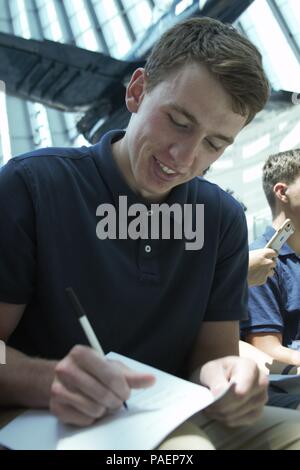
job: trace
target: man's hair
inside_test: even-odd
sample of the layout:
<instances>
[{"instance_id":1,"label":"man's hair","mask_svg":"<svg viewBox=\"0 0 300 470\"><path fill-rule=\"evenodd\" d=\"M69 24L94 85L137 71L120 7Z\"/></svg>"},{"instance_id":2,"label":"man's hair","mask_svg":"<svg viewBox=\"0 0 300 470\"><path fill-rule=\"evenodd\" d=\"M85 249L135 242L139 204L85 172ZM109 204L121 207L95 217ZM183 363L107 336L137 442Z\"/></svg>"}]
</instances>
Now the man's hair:
<instances>
[{"instance_id":1,"label":"man's hair","mask_svg":"<svg viewBox=\"0 0 300 470\"><path fill-rule=\"evenodd\" d=\"M193 62L205 65L220 81L224 88L232 98L232 107L233 111L247 118L247 124L254 118L255 114L263 108L269 96L269 84L263 69L261 54L253 44L240 34L231 26L214 19L203 17L189 19L177 24L163 34L155 45L147 59L145 70L147 77L147 90L151 91L157 84L164 80L175 70L188 63Z\"/></svg>"},{"instance_id":2,"label":"man's hair","mask_svg":"<svg viewBox=\"0 0 300 470\"><path fill-rule=\"evenodd\" d=\"M282 152L269 156L263 167L263 188L268 202L274 215L275 209L275 195L273 191L274 184L279 183L292 184L299 175L300 177L300 149L291 150Z\"/></svg>"}]
</instances>

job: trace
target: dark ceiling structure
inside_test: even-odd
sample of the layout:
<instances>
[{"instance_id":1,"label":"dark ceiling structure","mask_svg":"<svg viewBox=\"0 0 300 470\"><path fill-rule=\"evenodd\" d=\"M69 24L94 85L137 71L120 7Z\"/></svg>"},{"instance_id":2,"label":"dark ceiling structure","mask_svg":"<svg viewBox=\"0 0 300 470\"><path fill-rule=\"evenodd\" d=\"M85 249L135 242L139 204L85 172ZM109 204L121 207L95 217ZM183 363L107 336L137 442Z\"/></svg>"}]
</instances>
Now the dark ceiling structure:
<instances>
[{"instance_id":1,"label":"dark ceiling structure","mask_svg":"<svg viewBox=\"0 0 300 470\"><path fill-rule=\"evenodd\" d=\"M107 130L113 128L125 128L128 122L129 115L124 104L125 90L127 81L134 69L144 64L146 56L158 36L158 30L157 25L152 25L140 41L135 44L126 60L118 60L98 52L93 52L70 45L45 40L41 41L25 39L0 32L0 79L6 83L6 93L28 100L34 101L59 110L68 111L79 111L85 113L77 125L78 131L83 134L88 141L95 142ZM175 10L178 0L173 3L168 13L160 19L160 28L163 21L164 30L184 18L201 15L216 18L228 23L233 23L254 0L208 0L200 11L199 6L199 1L195 1L181 15L175 16Z\"/></svg>"},{"instance_id":2,"label":"dark ceiling structure","mask_svg":"<svg viewBox=\"0 0 300 470\"><path fill-rule=\"evenodd\" d=\"M143 65L144 60L121 61L100 53L89 51L70 45L58 43L46 40L41 41L25 39L0 32L0 79L4 81L6 86L6 93L28 100L40 103L58 110L73 112L78 111L86 113L79 124L79 130L89 141L93 141L92 129L99 119L108 119L111 123L111 127L115 126L115 115L123 108L125 91L124 80L137 67Z\"/></svg>"}]
</instances>

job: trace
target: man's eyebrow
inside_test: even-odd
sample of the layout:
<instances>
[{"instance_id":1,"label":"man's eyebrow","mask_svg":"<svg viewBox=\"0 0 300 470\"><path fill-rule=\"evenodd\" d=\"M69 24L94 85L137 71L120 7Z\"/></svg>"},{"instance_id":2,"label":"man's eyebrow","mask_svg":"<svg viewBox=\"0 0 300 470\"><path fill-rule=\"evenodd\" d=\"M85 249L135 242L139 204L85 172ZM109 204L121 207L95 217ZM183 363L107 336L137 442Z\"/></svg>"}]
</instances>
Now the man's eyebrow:
<instances>
[{"instance_id":1,"label":"man's eyebrow","mask_svg":"<svg viewBox=\"0 0 300 470\"><path fill-rule=\"evenodd\" d=\"M190 113L184 108L179 105L175 104L171 103L173 104L170 104L170 107L176 111L182 114L190 121L194 124L197 125L199 125L199 123L195 117L195 116ZM232 144L234 142L234 138L222 135L223 134L214 134L216 135L212 135L211 137L220 139L230 144Z\"/></svg>"},{"instance_id":2,"label":"man's eyebrow","mask_svg":"<svg viewBox=\"0 0 300 470\"><path fill-rule=\"evenodd\" d=\"M189 120L193 123L197 125L200 125L195 117L195 116L190 113L184 108L179 105L178 105L174 103L170 104L170 107L176 111L182 114Z\"/></svg>"}]
</instances>

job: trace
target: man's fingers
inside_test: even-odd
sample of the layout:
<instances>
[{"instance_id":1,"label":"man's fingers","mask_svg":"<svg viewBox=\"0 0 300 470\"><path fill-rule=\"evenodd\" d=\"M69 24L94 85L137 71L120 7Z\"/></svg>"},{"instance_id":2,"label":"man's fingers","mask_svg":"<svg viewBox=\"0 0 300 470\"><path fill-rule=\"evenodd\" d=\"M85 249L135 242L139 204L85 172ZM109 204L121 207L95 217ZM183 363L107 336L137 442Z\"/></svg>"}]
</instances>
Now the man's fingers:
<instances>
[{"instance_id":1,"label":"man's fingers","mask_svg":"<svg viewBox=\"0 0 300 470\"><path fill-rule=\"evenodd\" d=\"M234 403L236 407L236 399L234 391L235 384L231 384L230 388L226 391L225 395L220 398L215 402L208 406L205 411L209 414L211 415L218 416L219 414L223 415L224 413L227 414L229 407ZM214 394L215 397L219 394ZM227 381L227 388L228 386L229 385Z\"/></svg>"},{"instance_id":2,"label":"man's fingers","mask_svg":"<svg viewBox=\"0 0 300 470\"><path fill-rule=\"evenodd\" d=\"M253 424L259 417L263 411L265 401L266 401L263 395L247 403L247 406L242 406L234 410L222 415L219 415L219 421L231 427L242 426Z\"/></svg>"},{"instance_id":3,"label":"man's fingers","mask_svg":"<svg viewBox=\"0 0 300 470\"><path fill-rule=\"evenodd\" d=\"M253 403L262 397L262 401L266 398L268 381L267 375L258 368L255 362L247 358L238 358L239 360L235 361L235 365L231 369L231 375L230 380L234 385L224 397L223 396L222 403L227 409L232 407L236 409L242 407L245 403L253 401ZM228 360L232 359L230 356Z\"/></svg>"},{"instance_id":4,"label":"man's fingers","mask_svg":"<svg viewBox=\"0 0 300 470\"><path fill-rule=\"evenodd\" d=\"M94 423L95 418L85 415L80 412L69 405L67 405L57 402L50 402L50 411L56 416L65 424L70 424L83 427L88 426Z\"/></svg>"},{"instance_id":5,"label":"man's fingers","mask_svg":"<svg viewBox=\"0 0 300 470\"><path fill-rule=\"evenodd\" d=\"M146 388L152 386L155 382L155 376L154 376L150 374L145 374L137 373L133 371L127 371L129 372L125 372L125 377L130 388L136 388L134 389L142 388Z\"/></svg>"},{"instance_id":6,"label":"man's fingers","mask_svg":"<svg viewBox=\"0 0 300 470\"><path fill-rule=\"evenodd\" d=\"M278 253L277 251L270 248L266 248L264 249L265 257L269 258L273 259L271 258L276 258L278 257Z\"/></svg>"},{"instance_id":7,"label":"man's fingers","mask_svg":"<svg viewBox=\"0 0 300 470\"><path fill-rule=\"evenodd\" d=\"M265 390L259 392L250 399L247 398L246 400L244 396L235 396L233 389L231 393L231 391L227 394L221 400L215 404L210 405L207 409L209 415L223 422L228 419L235 420L239 420L251 413L262 409L267 400L267 394Z\"/></svg>"},{"instance_id":8,"label":"man's fingers","mask_svg":"<svg viewBox=\"0 0 300 470\"><path fill-rule=\"evenodd\" d=\"M105 406L101 403L93 401L87 398L81 394L70 392L62 383L57 380L55 380L52 385L51 390L51 399L52 403L58 403L66 406L70 406L76 410L80 413L94 419L99 418L105 414L106 410ZM121 407L122 403L119 399L118 407Z\"/></svg>"},{"instance_id":9,"label":"man's fingers","mask_svg":"<svg viewBox=\"0 0 300 470\"><path fill-rule=\"evenodd\" d=\"M246 395L250 390L252 396L256 395L260 391L265 390L268 384L268 380L267 375L262 372L257 366L255 362L250 359L246 358L241 358L237 363L232 371L231 380L236 383L236 390L237 395Z\"/></svg>"},{"instance_id":10,"label":"man's fingers","mask_svg":"<svg viewBox=\"0 0 300 470\"><path fill-rule=\"evenodd\" d=\"M91 371L87 372L79 365L71 354L58 363L55 370L56 374L59 379L70 392L79 393L97 403L100 403L107 408L112 409L118 408L122 402L128 398L130 390L124 376L113 369L109 372L109 365L107 361L102 359L99 361L97 355L94 358L91 354ZM93 377L93 361L96 357L98 377ZM95 353L91 349L89 352Z\"/></svg>"},{"instance_id":11,"label":"man's fingers","mask_svg":"<svg viewBox=\"0 0 300 470\"><path fill-rule=\"evenodd\" d=\"M108 409L113 410L121 406L129 398L131 388L143 388L151 386L155 381L155 377L151 374L146 374L137 372L129 368L120 362L103 358L96 352L89 347L81 346L75 346L63 360L59 362L56 368L56 374L60 381L70 394L67 398L74 401L74 407L84 412L88 402L103 406ZM80 394L82 397L83 401L79 401L75 398ZM89 414L94 412L88 409L85 411Z\"/></svg>"},{"instance_id":12,"label":"man's fingers","mask_svg":"<svg viewBox=\"0 0 300 470\"><path fill-rule=\"evenodd\" d=\"M215 403L209 406L205 412L209 416L229 426L238 426L252 424L259 416L267 399L267 385L268 381L266 375L258 369L256 365L253 361L243 358L239 358L231 369L231 376L230 378L233 383L231 387L223 397ZM232 361L233 358L229 357L224 360L224 367L227 368L227 361Z\"/></svg>"},{"instance_id":13,"label":"man's fingers","mask_svg":"<svg viewBox=\"0 0 300 470\"><path fill-rule=\"evenodd\" d=\"M120 399L92 376L83 370L78 368L72 361L62 360L56 367L55 371L58 378L69 391L82 394L88 398L96 402L102 402L104 397L106 399L104 405L110 409L117 408L120 401Z\"/></svg>"},{"instance_id":14,"label":"man's fingers","mask_svg":"<svg viewBox=\"0 0 300 470\"><path fill-rule=\"evenodd\" d=\"M225 416L215 416L213 417L209 415L209 416L227 426L230 427L248 426L254 424L259 418L262 414L263 410L263 407L259 409L256 408L252 410L245 414L241 414L240 416L229 414Z\"/></svg>"},{"instance_id":15,"label":"man's fingers","mask_svg":"<svg viewBox=\"0 0 300 470\"><path fill-rule=\"evenodd\" d=\"M75 346L71 351L67 357L68 360L75 363L77 367L86 372L87 374L92 376L97 382L103 385L105 389L110 390L115 396L123 401L128 399L130 392L130 388L125 378L125 375L118 362L101 357L97 352L88 347L82 346Z\"/></svg>"},{"instance_id":16,"label":"man's fingers","mask_svg":"<svg viewBox=\"0 0 300 470\"><path fill-rule=\"evenodd\" d=\"M155 382L156 378L153 374L145 373L141 373L134 370L130 368L121 362L119 361L110 361L112 362L122 371L127 382L130 388L146 388L152 386Z\"/></svg>"},{"instance_id":17,"label":"man's fingers","mask_svg":"<svg viewBox=\"0 0 300 470\"><path fill-rule=\"evenodd\" d=\"M200 383L205 386L208 386L210 390L214 396L218 396L228 388L229 384L229 377L221 362L222 361L210 361L203 366L200 372ZM223 396L222 400L226 398Z\"/></svg>"}]
</instances>

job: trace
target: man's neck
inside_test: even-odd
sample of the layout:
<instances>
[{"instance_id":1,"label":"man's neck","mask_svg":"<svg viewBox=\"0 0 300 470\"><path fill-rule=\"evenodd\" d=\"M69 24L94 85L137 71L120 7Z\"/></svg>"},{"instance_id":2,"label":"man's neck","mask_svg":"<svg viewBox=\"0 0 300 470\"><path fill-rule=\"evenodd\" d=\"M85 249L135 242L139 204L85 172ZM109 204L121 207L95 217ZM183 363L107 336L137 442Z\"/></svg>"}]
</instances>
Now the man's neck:
<instances>
[{"instance_id":1,"label":"man's neck","mask_svg":"<svg viewBox=\"0 0 300 470\"><path fill-rule=\"evenodd\" d=\"M298 221L296 220L291 216L283 212L282 212L275 217L274 218L272 224L273 228L276 230L280 227L287 218L290 218L295 228L295 232L288 239L286 243L287 243L294 252L298 255L300 255L300 226Z\"/></svg>"}]
</instances>

